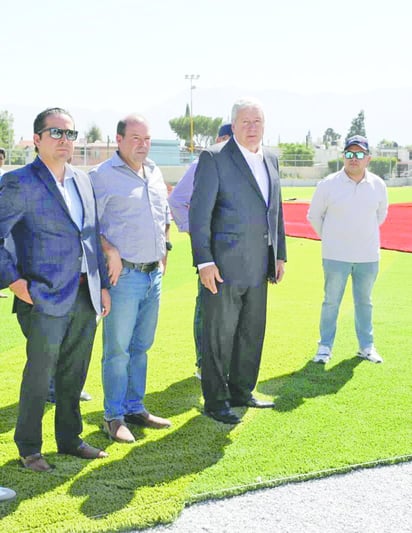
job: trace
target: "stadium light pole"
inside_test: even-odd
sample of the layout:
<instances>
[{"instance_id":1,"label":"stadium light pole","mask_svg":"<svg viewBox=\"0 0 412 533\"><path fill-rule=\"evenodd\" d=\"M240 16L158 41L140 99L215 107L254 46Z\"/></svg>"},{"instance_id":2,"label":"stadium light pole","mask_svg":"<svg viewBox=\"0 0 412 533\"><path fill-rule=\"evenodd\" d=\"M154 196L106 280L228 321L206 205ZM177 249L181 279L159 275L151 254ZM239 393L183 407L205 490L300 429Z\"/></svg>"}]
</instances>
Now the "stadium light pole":
<instances>
[{"instance_id":1,"label":"stadium light pole","mask_svg":"<svg viewBox=\"0 0 412 533\"><path fill-rule=\"evenodd\" d=\"M13 126L13 120L11 116L9 114L7 118L8 128L8 164L11 165L12 146L13 142L11 134L12 124Z\"/></svg>"},{"instance_id":2,"label":"stadium light pole","mask_svg":"<svg viewBox=\"0 0 412 533\"><path fill-rule=\"evenodd\" d=\"M190 145L191 159L193 159L194 146L193 143L194 130L193 117L193 91L196 87L193 83L193 81L199 79L200 75L190 74L186 74L184 79L188 79L190 83Z\"/></svg>"}]
</instances>

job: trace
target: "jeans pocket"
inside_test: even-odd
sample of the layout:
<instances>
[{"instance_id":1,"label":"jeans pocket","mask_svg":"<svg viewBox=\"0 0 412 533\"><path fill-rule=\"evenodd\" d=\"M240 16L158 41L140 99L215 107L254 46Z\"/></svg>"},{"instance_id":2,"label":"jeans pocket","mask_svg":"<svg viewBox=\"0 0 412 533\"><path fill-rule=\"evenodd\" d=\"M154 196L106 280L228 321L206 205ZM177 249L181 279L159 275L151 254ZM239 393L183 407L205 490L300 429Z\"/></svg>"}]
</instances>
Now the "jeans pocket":
<instances>
[{"instance_id":1,"label":"jeans pocket","mask_svg":"<svg viewBox=\"0 0 412 533\"><path fill-rule=\"evenodd\" d=\"M119 277L124 277L128 275L128 274L133 270L127 267L123 267Z\"/></svg>"}]
</instances>

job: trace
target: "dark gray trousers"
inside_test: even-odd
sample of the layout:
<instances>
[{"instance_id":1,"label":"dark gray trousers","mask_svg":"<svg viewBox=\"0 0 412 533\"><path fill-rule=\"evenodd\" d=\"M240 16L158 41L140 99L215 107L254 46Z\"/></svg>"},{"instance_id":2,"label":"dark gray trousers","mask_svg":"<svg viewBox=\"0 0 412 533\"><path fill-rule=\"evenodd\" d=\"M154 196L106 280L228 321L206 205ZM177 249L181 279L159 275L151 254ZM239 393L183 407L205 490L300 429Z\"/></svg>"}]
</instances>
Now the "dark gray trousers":
<instances>
[{"instance_id":1,"label":"dark gray trousers","mask_svg":"<svg viewBox=\"0 0 412 533\"><path fill-rule=\"evenodd\" d=\"M62 317L56 317L35 311L32 306L16 298L15 309L22 331L27 339L26 347L27 361L24 369L20 393L19 411L14 438L21 456L27 456L41 451L42 441L42 422L51 376L55 374L56 403L55 412L55 436L58 450L64 452L73 450L81 444L82 423L79 404L80 395L87 374L96 328L96 313L92 305L87 284L80 286L76 300L70 312Z\"/></svg>"},{"instance_id":2,"label":"dark gray trousers","mask_svg":"<svg viewBox=\"0 0 412 533\"><path fill-rule=\"evenodd\" d=\"M214 295L205 288L202 295L203 318L202 341L202 388L205 401L205 410L215 410L227 406L230 399L240 402L247 401L256 385L260 363L266 324L267 281L256 287L241 288L223 283L219 285L218 294Z\"/></svg>"}]
</instances>

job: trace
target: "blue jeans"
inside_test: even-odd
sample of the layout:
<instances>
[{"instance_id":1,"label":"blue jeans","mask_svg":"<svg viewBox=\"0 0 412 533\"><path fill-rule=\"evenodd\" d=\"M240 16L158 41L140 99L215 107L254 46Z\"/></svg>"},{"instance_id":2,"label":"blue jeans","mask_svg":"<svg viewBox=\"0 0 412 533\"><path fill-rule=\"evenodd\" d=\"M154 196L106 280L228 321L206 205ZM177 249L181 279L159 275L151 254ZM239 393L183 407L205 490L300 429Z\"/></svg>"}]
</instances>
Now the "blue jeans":
<instances>
[{"instance_id":1,"label":"blue jeans","mask_svg":"<svg viewBox=\"0 0 412 533\"><path fill-rule=\"evenodd\" d=\"M320 344L332 348L335 339L337 320L339 309L349 275L352 277L352 287L355 315L355 327L360 349L364 349L373 345L372 308L371 294L378 272L379 262L354 263L323 259L324 281L324 300L322 306L320 324Z\"/></svg>"},{"instance_id":2,"label":"blue jeans","mask_svg":"<svg viewBox=\"0 0 412 533\"><path fill-rule=\"evenodd\" d=\"M122 420L125 414L140 413L146 410L143 403L146 386L147 364L147 352L153 344L158 318L162 276L160 269L147 273L127 268L123 268L117 284L110 289L111 301L111 311L103 323L103 350L102 375L104 394L104 416L106 420L118 419Z\"/></svg>"}]
</instances>

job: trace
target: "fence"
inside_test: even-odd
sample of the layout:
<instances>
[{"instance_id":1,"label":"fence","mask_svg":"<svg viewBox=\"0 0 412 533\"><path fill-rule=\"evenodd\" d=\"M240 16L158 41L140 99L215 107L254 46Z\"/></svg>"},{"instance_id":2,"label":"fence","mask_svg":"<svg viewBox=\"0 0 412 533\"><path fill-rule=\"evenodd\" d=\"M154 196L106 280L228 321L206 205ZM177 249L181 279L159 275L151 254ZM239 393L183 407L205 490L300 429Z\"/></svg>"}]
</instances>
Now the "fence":
<instances>
[{"instance_id":1,"label":"fence","mask_svg":"<svg viewBox=\"0 0 412 533\"><path fill-rule=\"evenodd\" d=\"M310 160L300 160L298 154L286 160L280 160L280 177L286 179L301 179L320 180L331 172L339 170L343 164L341 159L335 159L321 163ZM149 155L161 168L168 168L177 167L172 171L173 179L182 171L200 154L178 150L177 141L158 141L154 140ZM72 165L83 167L92 167L111 157L118 146L114 143L106 143L101 142L82 146L76 144L72 161ZM29 163L34 159L35 153L32 146L22 148L6 149L6 158L4 167L6 171ZM407 162L399 162L390 167L390 171L381 177L386 180L403 178L412 179L412 161Z\"/></svg>"}]
</instances>

